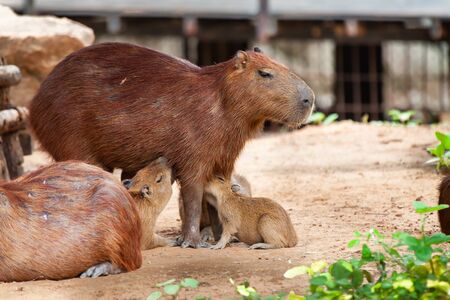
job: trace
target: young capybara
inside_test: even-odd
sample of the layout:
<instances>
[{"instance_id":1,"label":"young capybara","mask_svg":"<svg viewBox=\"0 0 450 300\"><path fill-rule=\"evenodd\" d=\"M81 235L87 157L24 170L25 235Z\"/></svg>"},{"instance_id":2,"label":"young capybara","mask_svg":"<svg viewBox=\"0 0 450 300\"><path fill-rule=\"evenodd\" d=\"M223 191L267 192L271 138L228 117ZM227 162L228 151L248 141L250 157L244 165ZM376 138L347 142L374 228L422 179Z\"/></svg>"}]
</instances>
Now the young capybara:
<instances>
[{"instance_id":1,"label":"young capybara","mask_svg":"<svg viewBox=\"0 0 450 300\"><path fill-rule=\"evenodd\" d=\"M216 207L223 228L221 237L217 244L210 247L213 249L224 249L234 235L242 242L250 245L250 249L266 249L286 247L294 247L297 243L297 236L289 216L285 210L277 203L267 198L256 198L241 196L231 190L231 182L221 177L216 177L204 187L206 192L211 194L215 197L207 200L216 199L211 204Z\"/></svg>"},{"instance_id":2,"label":"young capybara","mask_svg":"<svg viewBox=\"0 0 450 300\"><path fill-rule=\"evenodd\" d=\"M162 237L155 233L155 228L156 220L167 204L172 194L171 169L168 165L167 159L160 157L141 170L131 179L124 180L123 183L135 201L140 218L142 231L141 247L145 250L169 245L174 246L175 242Z\"/></svg>"},{"instance_id":3,"label":"young capybara","mask_svg":"<svg viewBox=\"0 0 450 300\"><path fill-rule=\"evenodd\" d=\"M443 178L439 187L439 204L445 204L450 205L450 175L448 175ZM450 208L448 208L438 211L438 216L441 229L442 232L448 235L450 235Z\"/></svg>"},{"instance_id":4,"label":"young capybara","mask_svg":"<svg viewBox=\"0 0 450 300\"><path fill-rule=\"evenodd\" d=\"M77 276L86 277L94 277L134 270L141 266L142 259L140 249L141 231L137 211L132 198L120 182L102 169L79 162L69 161L54 164L40 169L13 181L0 184L0 282L33 280L38 279L63 279Z\"/></svg>"},{"instance_id":5,"label":"young capybara","mask_svg":"<svg viewBox=\"0 0 450 300\"><path fill-rule=\"evenodd\" d=\"M180 184L184 207L186 212L179 241L182 247L202 247L199 229L204 185L218 173L230 178L236 160L246 141L259 132L266 118L295 126L305 122L310 114L315 100L314 93L302 79L287 68L266 56L257 48L253 51L240 51L228 61L201 68L188 62L144 47L120 43L105 43L87 47L71 54L58 64L42 84L30 107L30 123L42 146L58 161L72 159L82 160L110 170L120 167L129 178L159 156L166 157Z\"/></svg>"},{"instance_id":6,"label":"young capybara","mask_svg":"<svg viewBox=\"0 0 450 300\"><path fill-rule=\"evenodd\" d=\"M214 198L211 194L205 193L203 197L202 210L200 225L202 241L207 242L214 241L218 241L220 238L222 230L222 227L218 218L217 212L215 208L210 203L216 201L215 199L207 199L210 198ZM231 179L231 190L241 196L251 197L251 186L248 180L244 176L237 174L233 173ZM183 220L184 214L182 208L181 198L179 199L180 217ZM212 218L216 218L217 215L217 220Z\"/></svg>"}]
</instances>

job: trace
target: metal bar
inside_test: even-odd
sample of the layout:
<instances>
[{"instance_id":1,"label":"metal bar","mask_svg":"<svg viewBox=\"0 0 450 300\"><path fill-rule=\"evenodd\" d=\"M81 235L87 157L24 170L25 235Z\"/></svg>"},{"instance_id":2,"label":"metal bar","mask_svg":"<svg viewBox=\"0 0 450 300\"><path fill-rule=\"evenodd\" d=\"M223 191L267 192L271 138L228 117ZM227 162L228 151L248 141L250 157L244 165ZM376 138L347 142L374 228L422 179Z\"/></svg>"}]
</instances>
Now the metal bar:
<instances>
[{"instance_id":1,"label":"metal bar","mask_svg":"<svg viewBox=\"0 0 450 300\"><path fill-rule=\"evenodd\" d=\"M352 69L353 79L352 83L353 89L353 106L352 104L354 119L358 121L361 117L362 108L361 93L361 82L360 77L359 58L360 54L359 52L361 45L356 45L352 47Z\"/></svg>"},{"instance_id":2,"label":"metal bar","mask_svg":"<svg viewBox=\"0 0 450 300\"><path fill-rule=\"evenodd\" d=\"M369 46L369 68L370 82L369 80L370 86L370 113L375 115L371 117L377 116L374 118L378 119L379 108L378 105L378 85L377 78L378 80L377 59L376 46L372 45L374 46Z\"/></svg>"}]
</instances>

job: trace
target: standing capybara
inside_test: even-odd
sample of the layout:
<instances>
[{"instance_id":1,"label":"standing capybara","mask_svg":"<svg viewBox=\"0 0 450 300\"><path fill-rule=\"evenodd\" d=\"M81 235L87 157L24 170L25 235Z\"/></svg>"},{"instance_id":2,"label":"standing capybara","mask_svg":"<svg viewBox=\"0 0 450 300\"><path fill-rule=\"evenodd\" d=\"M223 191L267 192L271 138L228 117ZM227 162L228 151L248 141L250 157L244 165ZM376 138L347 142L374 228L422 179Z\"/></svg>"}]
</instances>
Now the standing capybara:
<instances>
[{"instance_id":1,"label":"standing capybara","mask_svg":"<svg viewBox=\"0 0 450 300\"><path fill-rule=\"evenodd\" d=\"M445 204L450 205L450 175L444 177L439 187L439 204ZM438 211L438 216L441 229L442 232L448 235L450 235L450 208L448 208Z\"/></svg>"},{"instance_id":2,"label":"standing capybara","mask_svg":"<svg viewBox=\"0 0 450 300\"><path fill-rule=\"evenodd\" d=\"M305 122L313 109L314 93L302 79L284 66L271 59L259 51L238 51L235 57L225 62L201 68L188 62L147 48L121 43L105 43L84 48L68 56L57 65L41 86L30 106L30 122L43 147L58 161L72 159L83 160L110 170L121 168L127 174L133 174L159 156L166 156L180 184L185 214L180 241L182 247L198 247L202 245L199 229L204 184L213 178L213 174L222 174L228 179L231 175L235 161L247 141L261 129L265 119L269 119L295 126Z\"/></svg>"},{"instance_id":3,"label":"standing capybara","mask_svg":"<svg viewBox=\"0 0 450 300\"><path fill-rule=\"evenodd\" d=\"M138 171L136 175L131 179L124 180L123 183L135 201L140 218L142 231L141 247L145 250L174 244L175 243L155 233L155 226L157 218L166 206L172 194L171 168L168 166L167 159L160 157L144 168Z\"/></svg>"},{"instance_id":4,"label":"standing capybara","mask_svg":"<svg viewBox=\"0 0 450 300\"><path fill-rule=\"evenodd\" d=\"M132 198L123 186L110 174L97 167L78 162L62 162L45 167L10 182L0 184L0 281L22 281L40 279L63 279L77 276L86 277L94 277L134 270L141 266L142 259L140 249L141 231L137 211Z\"/></svg>"},{"instance_id":5,"label":"standing capybara","mask_svg":"<svg viewBox=\"0 0 450 300\"><path fill-rule=\"evenodd\" d=\"M213 249L224 249L234 235L242 242L250 245L250 249L265 249L287 247L294 247L297 243L297 236L289 216L285 210L277 203L272 200L265 198L255 198L242 196L232 191L232 182L221 177L217 177L205 186L205 191L212 194L214 198L208 198L211 204L215 206L218 212L219 218L223 228L221 237L217 244L211 247Z\"/></svg>"}]
</instances>

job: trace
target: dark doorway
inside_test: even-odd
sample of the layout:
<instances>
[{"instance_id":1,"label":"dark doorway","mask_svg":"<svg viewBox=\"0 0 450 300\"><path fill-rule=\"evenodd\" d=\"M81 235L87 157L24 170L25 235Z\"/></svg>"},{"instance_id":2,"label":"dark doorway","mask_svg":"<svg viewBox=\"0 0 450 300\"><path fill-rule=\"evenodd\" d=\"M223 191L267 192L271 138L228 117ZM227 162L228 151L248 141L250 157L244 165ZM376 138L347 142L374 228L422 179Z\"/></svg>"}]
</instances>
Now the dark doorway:
<instances>
[{"instance_id":1,"label":"dark doorway","mask_svg":"<svg viewBox=\"0 0 450 300\"><path fill-rule=\"evenodd\" d=\"M235 55L238 50L247 50L249 45L247 41L235 41L213 40L202 40L200 39L198 43L197 49L198 57L198 65L201 66L209 65L225 61L231 58Z\"/></svg>"},{"instance_id":2,"label":"dark doorway","mask_svg":"<svg viewBox=\"0 0 450 300\"><path fill-rule=\"evenodd\" d=\"M384 118L383 111L383 76L382 49L380 44L348 44L338 43L336 46L335 58L336 80L336 98L335 111L340 114L341 118L347 119L351 119L360 121L363 114L368 114L371 120L381 120Z\"/></svg>"}]
</instances>

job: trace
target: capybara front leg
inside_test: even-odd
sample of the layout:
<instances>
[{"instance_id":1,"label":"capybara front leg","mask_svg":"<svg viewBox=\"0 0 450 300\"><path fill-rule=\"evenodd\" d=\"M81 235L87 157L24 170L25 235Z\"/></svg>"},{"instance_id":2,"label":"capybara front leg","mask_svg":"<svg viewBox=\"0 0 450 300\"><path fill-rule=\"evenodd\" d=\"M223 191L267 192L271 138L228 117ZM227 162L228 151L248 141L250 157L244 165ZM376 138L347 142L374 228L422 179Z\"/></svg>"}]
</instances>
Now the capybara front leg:
<instances>
[{"instance_id":1,"label":"capybara front leg","mask_svg":"<svg viewBox=\"0 0 450 300\"><path fill-rule=\"evenodd\" d=\"M97 265L95 265L89 268L84 272L80 275L80 278L86 278L88 277L95 278L103 275L107 275L118 274L124 271L117 266L109 262L104 262Z\"/></svg>"},{"instance_id":2,"label":"capybara front leg","mask_svg":"<svg viewBox=\"0 0 450 300\"><path fill-rule=\"evenodd\" d=\"M258 249L276 249L281 247L272 244L266 243L257 243L252 245L247 249L251 250Z\"/></svg>"},{"instance_id":3,"label":"capybara front leg","mask_svg":"<svg viewBox=\"0 0 450 300\"><path fill-rule=\"evenodd\" d=\"M181 186L181 191L184 209L184 218L182 221L182 233L177 243L183 248L191 247L194 248L206 247L209 245L201 241L200 235L200 222L202 207L203 189L203 185L199 183L193 184Z\"/></svg>"}]
</instances>

